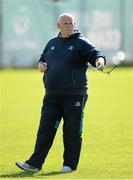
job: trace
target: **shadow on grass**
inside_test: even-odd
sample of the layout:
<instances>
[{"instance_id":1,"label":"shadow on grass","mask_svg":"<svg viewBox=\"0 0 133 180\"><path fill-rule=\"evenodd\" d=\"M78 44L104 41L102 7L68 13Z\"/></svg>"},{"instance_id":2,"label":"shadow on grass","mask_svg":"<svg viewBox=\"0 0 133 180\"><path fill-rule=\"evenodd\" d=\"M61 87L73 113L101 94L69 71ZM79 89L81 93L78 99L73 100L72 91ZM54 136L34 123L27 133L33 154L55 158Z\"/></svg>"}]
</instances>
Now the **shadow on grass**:
<instances>
[{"instance_id":1,"label":"shadow on grass","mask_svg":"<svg viewBox=\"0 0 133 180\"><path fill-rule=\"evenodd\" d=\"M37 176L50 176L61 175L62 173L58 171L52 171L54 172L49 172L40 174Z\"/></svg>"},{"instance_id":2,"label":"shadow on grass","mask_svg":"<svg viewBox=\"0 0 133 180\"><path fill-rule=\"evenodd\" d=\"M28 177L32 178L30 177L35 178L40 178L46 176L53 176L63 174L61 172L57 171L53 172L50 172L38 174L30 172L22 172L10 174L4 174L0 175L0 178L20 178ZM37 174L36 175L36 176L33 175Z\"/></svg>"}]
</instances>

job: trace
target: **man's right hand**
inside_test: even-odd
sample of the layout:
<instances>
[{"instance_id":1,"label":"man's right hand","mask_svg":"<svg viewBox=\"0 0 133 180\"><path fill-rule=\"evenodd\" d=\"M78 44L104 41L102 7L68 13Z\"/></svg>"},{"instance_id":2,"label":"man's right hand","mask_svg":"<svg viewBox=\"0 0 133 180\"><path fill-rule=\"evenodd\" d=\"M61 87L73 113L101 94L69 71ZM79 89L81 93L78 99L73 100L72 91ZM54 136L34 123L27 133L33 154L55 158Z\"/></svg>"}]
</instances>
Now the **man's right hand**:
<instances>
[{"instance_id":1,"label":"man's right hand","mask_svg":"<svg viewBox=\"0 0 133 180\"><path fill-rule=\"evenodd\" d=\"M41 62L39 62L38 67L38 68L40 71L41 72L45 73L47 69L47 63Z\"/></svg>"}]
</instances>

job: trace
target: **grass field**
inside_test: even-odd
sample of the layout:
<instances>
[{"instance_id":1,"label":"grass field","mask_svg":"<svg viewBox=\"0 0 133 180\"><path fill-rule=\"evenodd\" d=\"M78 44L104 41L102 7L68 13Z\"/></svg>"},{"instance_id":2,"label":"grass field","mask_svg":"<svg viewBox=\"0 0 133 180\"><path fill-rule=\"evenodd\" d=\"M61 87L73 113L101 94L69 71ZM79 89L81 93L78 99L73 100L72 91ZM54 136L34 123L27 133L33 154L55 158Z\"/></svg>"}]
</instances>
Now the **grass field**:
<instances>
[{"instance_id":1,"label":"grass field","mask_svg":"<svg viewBox=\"0 0 133 180\"><path fill-rule=\"evenodd\" d=\"M44 92L42 81L42 74L35 70L0 70L0 132L1 133L0 140L1 155L0 156L0 179L77 179L133 179L133 67L129 68L119 68L114 71L110 77L97 71L93 72L92 69L89 74L89 98L85 110L82 152L79 165L78 170L72 173L66 174L60 174L59 171L62 166L63 143L62 142L62 124L60 124L54 143L46 160L43 170L36 174L29 174L18 169L15 165L15 161L25 161L32 153L36 137L36 134L39 122L41 103L42 105L42 99Z\"/></svg>"}]
</instances>

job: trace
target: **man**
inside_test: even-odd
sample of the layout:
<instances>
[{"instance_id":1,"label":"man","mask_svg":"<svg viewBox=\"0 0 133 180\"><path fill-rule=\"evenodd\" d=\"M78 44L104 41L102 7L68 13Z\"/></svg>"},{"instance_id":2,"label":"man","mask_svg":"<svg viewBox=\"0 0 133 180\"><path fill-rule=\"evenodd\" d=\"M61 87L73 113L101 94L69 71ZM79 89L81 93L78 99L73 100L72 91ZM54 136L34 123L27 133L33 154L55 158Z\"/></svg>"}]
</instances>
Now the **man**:
<instances>
[{"instance_id":1,"label":"man","mask_svg":"<svg viewBox=\"0 0 133 180\"><path fill-rule=\"evenodd\" d=\"M53 142L57 129L62 117L63 119L63 132L64 152L63 156L64 160L63 166L61 170L62 173L70 172L77 169L78 164L80 155L82 139L82 134L83 112L87 98L87 79L86 74L88 63L100 70L104 68L106 60L102 53L95 48L88 40L83 37L79 31L74 30L75 24L75 20L71 14L64 13L60 15L58 20L57 25L60 30L60 32L58 36L50 40L46 46L40 58L38 66L39 70L44 73L43 79L46 91L44 98L43 103L41 114L40 124L38 132L34 151L31 157L25 162L16 162L17 166L22 169L31 172L37 172L42 169L42 166L45 160L51 146Z\"/></svg>"}]
</instances>

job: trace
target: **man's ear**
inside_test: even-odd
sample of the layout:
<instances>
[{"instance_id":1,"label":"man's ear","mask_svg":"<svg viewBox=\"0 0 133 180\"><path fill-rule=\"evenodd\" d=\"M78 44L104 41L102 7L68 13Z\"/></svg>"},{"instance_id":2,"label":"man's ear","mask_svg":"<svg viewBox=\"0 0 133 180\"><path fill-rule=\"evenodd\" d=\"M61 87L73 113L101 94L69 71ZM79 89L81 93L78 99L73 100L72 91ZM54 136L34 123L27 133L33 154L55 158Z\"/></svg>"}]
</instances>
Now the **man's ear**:
<instances>
[{"instance_id":1,"label":"man's ear","mask_svg":"<svg viewBox=\"0 0 133 180\"><path fill-rule=\"evenodd\" d=\"M75 28L75 24L76 24L74 20L74 26Z\"/></svg>"},{"instance_id":2,"label":"man's ear","mask_svg":"<svg viewBox=\"0 0 133 180\"><path fill-rule=\"evenodd\" d=\"M60 30L60 24L61 23L57 22L57 26Z\"/></svg>"}]
</instances>

